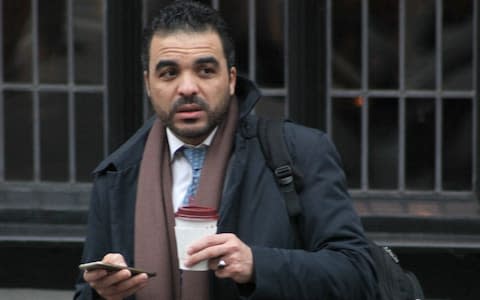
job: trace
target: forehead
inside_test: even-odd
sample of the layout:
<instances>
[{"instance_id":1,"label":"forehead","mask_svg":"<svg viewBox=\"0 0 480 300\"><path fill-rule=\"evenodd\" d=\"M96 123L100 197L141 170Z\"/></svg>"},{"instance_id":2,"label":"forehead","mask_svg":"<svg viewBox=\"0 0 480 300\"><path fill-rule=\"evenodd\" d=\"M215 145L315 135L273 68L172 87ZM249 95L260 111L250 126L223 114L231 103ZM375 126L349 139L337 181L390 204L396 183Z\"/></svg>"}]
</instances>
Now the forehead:
<instances>
[{"instance_id":1,"label":"forehead","mask_svg":"<svg viewBox=\"0 0 480 300\"><path fill-rule=\"evenodd\" d=\"M163 58L176 59L185 58L191 56L201 56L205 55L218 57L218 59L225 58L221 41L219 36L215 31L193 32L176 31L169 33L157 33L152 38L150 49L150 57L151 61L156 61Z\"/></svg>"}]
</instances>

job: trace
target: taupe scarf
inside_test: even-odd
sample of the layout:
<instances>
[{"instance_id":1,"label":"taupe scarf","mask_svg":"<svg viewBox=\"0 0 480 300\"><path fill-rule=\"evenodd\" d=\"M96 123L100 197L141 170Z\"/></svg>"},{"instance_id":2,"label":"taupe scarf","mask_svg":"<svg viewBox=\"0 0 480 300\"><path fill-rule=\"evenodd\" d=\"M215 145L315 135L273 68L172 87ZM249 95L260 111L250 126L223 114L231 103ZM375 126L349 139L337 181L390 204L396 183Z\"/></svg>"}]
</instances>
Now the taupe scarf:
<instances>
[{"instance_id":1,"label":"taupe scarf","mask_svg":"<svg viewBox=\"0 0 480 300\"><path fill-rule=\"evenodd\" d=\"M157 119L154 123L146 142L139 173L136 201L134 236L134 256L135 266L157 273L156 277L150 278L147 286L136 294L137 300L177 300L208 299L209 295L208 272L196 272L184 271L180 275L174 232L174 212L171 193L172 189L172 183L169 152L164 125ZM238 117L238 109L236 97L232 97L225 120L221 124L207 152L195 200L196 205L218 208L223 187L223 181L231 151Z\"/></svg>"}]
</instances>

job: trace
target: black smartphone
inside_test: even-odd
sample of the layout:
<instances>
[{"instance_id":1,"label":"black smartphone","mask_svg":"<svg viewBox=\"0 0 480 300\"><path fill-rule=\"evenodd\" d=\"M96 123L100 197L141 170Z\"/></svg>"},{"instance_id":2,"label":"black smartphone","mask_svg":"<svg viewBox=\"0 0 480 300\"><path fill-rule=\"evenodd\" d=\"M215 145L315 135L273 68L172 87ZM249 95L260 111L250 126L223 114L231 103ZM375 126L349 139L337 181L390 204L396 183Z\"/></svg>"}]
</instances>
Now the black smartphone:
<instances>
[{"instance_id":1,"label":"black smartphone","mask_svg":"<svg viewBox=\"0 0 480 300\"><path fill-rule=\"evenodd\" d=\"M150 277L156 276L156 273L150 272L145 271L140 269L113 264L97 261L95 262L85 263L79 265L79 269L84 270L94 270L103 269L112 272L121 271L119 270L127 269L133 274L131 275L136 275L141 273L145 273Z\"/></svg>"}]
</instances>

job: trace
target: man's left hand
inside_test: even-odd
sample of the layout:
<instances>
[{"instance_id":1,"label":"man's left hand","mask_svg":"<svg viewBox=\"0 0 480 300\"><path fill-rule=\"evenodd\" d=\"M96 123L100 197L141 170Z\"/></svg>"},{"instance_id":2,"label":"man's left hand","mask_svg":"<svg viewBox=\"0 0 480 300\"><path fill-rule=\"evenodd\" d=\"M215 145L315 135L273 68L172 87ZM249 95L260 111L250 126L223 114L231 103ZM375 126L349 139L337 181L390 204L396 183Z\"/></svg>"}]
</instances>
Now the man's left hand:
<instances>
[{"instance_id":1,"label":"man's left hand","mask_svg":"<svg viewBox=\"0 0 480 300\"><path fill-rule=\"evenodd\" d=\"M253 257L251 249L234 234L226 233L207 236L200 239L192 244L187 251L188 257L185 262L186 267L190 267L204 260L208 260L209 268L215 271L216 276L220 278L231 278L238 283L247 283L252 281L253 269ZM219 268L220 259L224 262L225 266Z\"/></svg>"}]
</instances>

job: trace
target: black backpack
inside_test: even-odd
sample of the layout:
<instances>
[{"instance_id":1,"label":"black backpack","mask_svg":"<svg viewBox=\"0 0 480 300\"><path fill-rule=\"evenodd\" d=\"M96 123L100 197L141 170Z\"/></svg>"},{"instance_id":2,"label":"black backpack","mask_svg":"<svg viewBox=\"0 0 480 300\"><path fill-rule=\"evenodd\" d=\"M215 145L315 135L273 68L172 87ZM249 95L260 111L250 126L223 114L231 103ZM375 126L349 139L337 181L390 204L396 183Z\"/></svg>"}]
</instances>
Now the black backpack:
<instances>
[{"instance_id":1,"label":"black backpack","mask_svg":"<svg viewBox=\"0 0 480 300\"><path fill-rule=\"evenodd\" d=\"M277 184L285 199L288 212L292 226L296 229L298 222L298 218L301 214L301 209L296 189L300 190L302 183L302 176L300 171L296 169L292 161L284 139L283 130L283 121L258 118L257 131L261 147L268 166L271 168L275 176ZM390 248L377 245L374 241L368 239L371 255L376 267L377 273L378 287L377 300L420 300L424 299L423 290L416 276L411 272L402 268L397 257ZM298 242L301 243L298 230L294 230Z\"/></svg>"}]
</instances>

